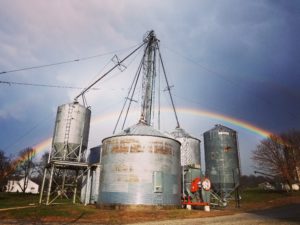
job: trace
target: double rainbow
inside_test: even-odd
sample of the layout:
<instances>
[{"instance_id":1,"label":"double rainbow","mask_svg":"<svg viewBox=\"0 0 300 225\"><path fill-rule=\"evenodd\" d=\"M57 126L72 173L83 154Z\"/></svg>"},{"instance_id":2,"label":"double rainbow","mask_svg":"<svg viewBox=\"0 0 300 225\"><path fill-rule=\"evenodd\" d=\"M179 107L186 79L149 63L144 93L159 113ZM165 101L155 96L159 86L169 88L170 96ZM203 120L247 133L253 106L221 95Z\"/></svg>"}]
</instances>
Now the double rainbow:
<instances>
[{"instance_id":1,"label":"double rainbow","mask_svg":"<svg viewBox=\"0 0 300 225\"><path fill-rule=\"evenodd\" d=\"M271 132L256 126L240 119L239 119L222 114L220 114L215 112L192 108L177 108L177 112L180 114L185 114L195 116L203 117L211 119L219 120L221 122L225 122L241 128L245 130L255 134L263 138L268 138L268 137L273 134ZM96 124L109 120L116 119L117 115L118 114L114 112L112 113L108 113L103 115L99 115L95 117L92 118L91 124ZM52 138L47 138L39 143L33 147L36 151L36 155L37 154L46 150L50 150ZM174 111L170 108L162 108L161 111L164 112L172 112Z\"/></svg>"}]
</instances>

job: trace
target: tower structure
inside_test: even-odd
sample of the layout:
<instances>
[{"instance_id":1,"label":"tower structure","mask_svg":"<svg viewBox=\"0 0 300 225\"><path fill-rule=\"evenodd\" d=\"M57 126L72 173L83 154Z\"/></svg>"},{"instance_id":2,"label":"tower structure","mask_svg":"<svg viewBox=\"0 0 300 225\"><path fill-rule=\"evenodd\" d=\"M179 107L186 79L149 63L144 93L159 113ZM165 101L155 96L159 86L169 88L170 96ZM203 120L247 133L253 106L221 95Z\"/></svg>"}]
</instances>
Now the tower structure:
<instances>
[{"instance_id":1,"label":"tower structure","mask_svg":"<svg viewBox=\"0 0 300 225\"><path fill-rule=\"evenodd\" d=\"M102 144L101 169L99 196L97 203L100 207L125 207L135 205L146 207L160 206L165 207L179 207L181 203L180 182L181 173L180 162L180 142L152 127L152 119L155 91L155 84L157 56L159 53L158 40L155 35L154 31L150 31L143 40L145 44L144 52L137 74L133 83L137 83L139 75L142 74L142 90L141 113L138 123L133 125L114 135L103 139ZM129 97L125 99L133 99Z\"/></svg>"},{"instance_id":2,"label":"tower structure","mask_svg":"<svg viewBox=\"0 0 300 225\"><path fill-rule=\"evenodd\" d=\"M142 91L143 89L142 103L141 116L140 121L143 122L148 125L151 125L151 115L153 104L153 100L155 93L154 94L155 89L154 88L156 73L155 64L156 66L156 57L158 45L158 40L155 35L154 31L150 31L149 35L143 40L148 43L147 44L145 48L143 64L143 70Z\"/></svg>"},{"instance_id":3,"label":"tower structure","mask_svg":"<svg viewBox=\"0 0 300 225\"><path fill-rule=\"evenodd\" d=\"M51 151L49 155L47 164L45 168L39 202L48 205L59 199L71 199L74 204L77 198L78 182L84 175L89 173L91 167L84 160L84 154L88 144L89 128L91 112L89 108L82 105L75 101L73 103L65 104L58 107L52 143ZM46 199L43 199L44 194L46 194Z\"/></svg>"}]
</instances>

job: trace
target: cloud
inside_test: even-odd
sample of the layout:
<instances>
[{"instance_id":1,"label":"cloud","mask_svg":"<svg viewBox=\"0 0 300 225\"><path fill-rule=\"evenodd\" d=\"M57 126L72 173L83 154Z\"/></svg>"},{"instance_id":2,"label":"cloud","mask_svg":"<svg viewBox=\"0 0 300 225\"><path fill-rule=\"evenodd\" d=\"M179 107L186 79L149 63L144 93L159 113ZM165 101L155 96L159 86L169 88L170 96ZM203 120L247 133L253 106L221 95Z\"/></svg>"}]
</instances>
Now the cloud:
<instances>
[{"instance_id":1,"label":"cloud","mask_svg":"<svg viewBox=\"0 0 300 225\"><path fill-rule=\"evenodd\" d=\"M161 42L161 50L170 84L174 86L173 90L176 107L200 107L249 121L266 129L281 131L297 126L300 122L289 117L290 111L296 115L300 114L298 88L300 67L298 61L300 52L298 47L299 25L299 3L295 1L242 1L235 0L225 1L170 1L109 0L98 1L94 0L82 1L46 1L30 0L26 1L4 0L0 2L0 71L46 64L79 58L127 48L142 42L144 33L153 28ZM13 141L14 133L21 134L21 130L42 119L46 115L51 114L51 119L41 125L39 132L34 133L21 143L26 146L47 135L51 136L57 106L72 101L81 90L12 86L0 85L0 121L8 130L1 134L1 147L5 146L8 139ZM114 54L111 55L63 65L0 75L0 80L71 86L85 87L98 77L111 66L112 62L102 70ZM96 85L100 90L86 93L87 101L92 107L93 115L120 110L140 57L131 63L127 62L128 69L122 73L116 72ZM197 134L202 133L214 121L201 121L196 125L187 118L183 117L185 128ZM90 136L96 139L106 135L112 124L96 127ZM259 140L249 141L243 136L243 146L248 149L255 147L253 143ZM121 59L129 51L116 52ZM266 105L266 100L272 103ZM137 109L141 106L135 103ZM140 95L135 97L140 100Z\"/></svg>"}]
</instances>

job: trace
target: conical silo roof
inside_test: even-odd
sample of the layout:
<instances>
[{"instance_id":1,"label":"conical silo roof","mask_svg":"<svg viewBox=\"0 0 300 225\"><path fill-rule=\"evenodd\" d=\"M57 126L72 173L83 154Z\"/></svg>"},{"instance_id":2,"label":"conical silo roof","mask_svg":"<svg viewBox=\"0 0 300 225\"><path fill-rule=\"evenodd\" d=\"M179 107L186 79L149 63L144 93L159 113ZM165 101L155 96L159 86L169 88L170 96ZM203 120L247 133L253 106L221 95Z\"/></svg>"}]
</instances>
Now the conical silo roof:
<instances>
[{"instance_id":1,"label":"conical silo roof","mask_svg":"<svg viewBox=\"0 0 300 225\"><path fill-rule=\"evenodd\" d=\"M175 130L171 132L172 137L177 138L175 139L180 138L190 138L200 140L192 136L182 128L176 128Z\"/></svg>"},{"instance_id":2,"label":"conical silo roof","mask_svg":"<svg viewBox=\"0 0 300 225\"><path fill-rule=\"evenodd\" d=\"M136 124L129 127L125 129L119 133L109 137L106 138L102 140L104 140L111 137L124 136L137 136L135 135L142 136L148 136L161 137L170 139L174 140L178 142L175 138L165 134L158 130L142 122L140 122Z\"/></svg>"},{"instance_id":3,"label":"conical silo roof","mask_svg":"<svg viewBox=\"0 0 300 225\"><path fill-rule=\"evenodd\" d=\"M232 129L220 124L216 124L214 128L211 129L207 132L212 131L216 131L214 130L219 131L223 131L232 132L236 132L236 131Z\"/></svg>"}]
</instances>

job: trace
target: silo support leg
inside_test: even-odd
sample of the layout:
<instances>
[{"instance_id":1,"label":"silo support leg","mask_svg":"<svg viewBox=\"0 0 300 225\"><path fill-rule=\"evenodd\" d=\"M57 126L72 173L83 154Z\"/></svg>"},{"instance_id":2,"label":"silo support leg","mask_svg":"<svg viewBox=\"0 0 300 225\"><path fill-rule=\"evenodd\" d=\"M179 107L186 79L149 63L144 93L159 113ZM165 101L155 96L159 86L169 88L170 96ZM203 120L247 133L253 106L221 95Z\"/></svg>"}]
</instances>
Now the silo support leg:
<instances>
[{"instance_id":1,"label":"silo support leg","mask_svg":"<svg viewBox=\"0 0 300 225\"><path fill-rule=\"evenodd\" d=\"M40 191L39 204L43 203L42 202L43 195L45 183L46 178L47 174L47 168L45 168L44 171L43 177L41 190Z\"/></svg>"},{"instance_id":2,"label":"silo support leg","mask_svg":"<svg viewBox=\"0 0 300 225\"><path fill-rule=\"evenodd\" d=\"M78 181L77 183L78 179L77 180L78 176L78 171L76 171L75 185L74 189L73 198L73 204L77 203L76 202L77 188Z\"/></svg>"},{"instance_id":3,"label":"silo support leg","mask_svg":"<svg viewBox=\"0 0 300 225\"><path fill-rule=\"evenodd\" d=\"M51 167L50 178L48 187L47 196L46 205L49 205L49 203L51 192L51 188L53 180L54 166L54 165L53 163Z\"/></svg>"},{"instance_id":4,"label":"silo support leg","mask_svg":"<svg viewBox=\"0 0 300 225\"><path fill-rule=\"evenodd\" d=\"M85 196L85 200L84 205L87 205L89 203L90 195L90 167L87 172L87 180L86 185Z\"/></svg>"}]
</instances>

